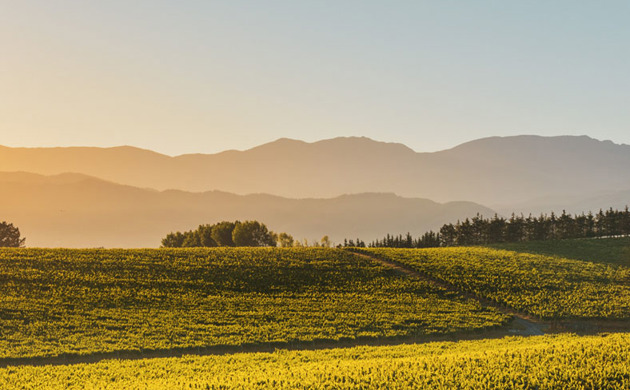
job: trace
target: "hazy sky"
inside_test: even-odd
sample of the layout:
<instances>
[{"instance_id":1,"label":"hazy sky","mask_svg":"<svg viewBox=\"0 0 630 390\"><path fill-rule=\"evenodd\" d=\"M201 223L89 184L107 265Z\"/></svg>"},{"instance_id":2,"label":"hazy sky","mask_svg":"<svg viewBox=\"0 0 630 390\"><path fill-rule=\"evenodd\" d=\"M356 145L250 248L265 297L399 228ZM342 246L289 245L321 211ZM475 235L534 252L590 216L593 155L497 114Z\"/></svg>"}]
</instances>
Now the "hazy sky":
<instances>
[{"instance_id":1,"label":"hazy sky","mask_svg":"<svg viewBox=\"0 0 630 390\"><path fill-rule=\"evenodd\" d=\"M532 134L550 135L583 134L630 145L630 1L321 1L88 0L66 1L0 0L0 144L12 146L133 145L173 154L247 148L282 137L312 140L361 134L378 140L401 142L420 152L444 149L472 139L495 135Z\"/></svg>"}]
</instances>

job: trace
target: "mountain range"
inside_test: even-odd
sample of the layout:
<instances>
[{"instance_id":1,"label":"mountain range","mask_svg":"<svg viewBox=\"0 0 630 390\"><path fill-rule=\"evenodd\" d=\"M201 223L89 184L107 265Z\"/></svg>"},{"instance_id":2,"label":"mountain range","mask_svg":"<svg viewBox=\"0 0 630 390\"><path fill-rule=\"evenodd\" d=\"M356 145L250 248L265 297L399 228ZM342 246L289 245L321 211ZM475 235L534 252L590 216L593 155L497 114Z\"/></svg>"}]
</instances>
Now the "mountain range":
<instances>
[{"instance_id":1,"label":"mountain range","mask_svg":"<svg viewBox=\"0 0 630 390\"><path fill-rule=\"evenodd\" d=\"M21 171L49 175L73 172L92 176L116 183L160 190L175 189L194 192L217 190L239 194L265 193L290 198L326 198L368 192L392 192L401 196L425 198L440 202L466 200L502 209L546 198L561 199L578 195L579 200L630 189L630 146L597 140L584 136L541 137L536 136L486 138L463 144L448 150L431 153L418 153L401 144L379 142L366 138L338 138L311 143L287 139L282 139L244 151L230 151L214 154L192 154L173 157L133 147L99 148L16 148L0 147L0 171Z\"/></svg>"},{"instance_id":2,"label":"mountain range","mask_svg":"<svg viewBox=\"0 0 630 390\"><path fill-rule=\"evenodd\" d=\"M134 147L97 148L93 147L33 148L0 147L0 219L11 220L20 226L29 239L29 245L52 246L158 246L160 237L173 230L186 230L220 220L259 219L277 231L286 231L299 238L317 239L326 234L336 241L357 236L369 240L387 233L418 233L477 214L535 213L566 210L572 213L610 207L622 208L630 202L630 146L579 136L543 137L535 136L485 138L434 153L419 153L402 144L378 142L364 137L338 138L311 143L283 138L245 151L227 151L215 154L192 154L173 157Z\"/></svg>"},{"instance_id":3,"label":"mountain range","mask_svg":"<svg viewBox=\"0 0 630 390\"><path fill-rule=\"evenodd\" d=\"M0 218L15 222L27 240L27 246L56 247L156 247L168 232L195 229L198 225L226 220L257 220L265 222L275 232L288 232L298 239L318 240L325 234L333 241L339 243L345 238L371 240L392 232L412 232L415 236L449 221L474 216L477 212L488 216L493 210L470 202L453 202L441 204L429 200L404 198L393 194L368 193L342 196L326 199L289 199L266 194L238 195L217 191L194 193L176 190L158 191L117 184L79 174L65 174L54 176L44 176L28 173L0 173Z\"/></svg>"}]
</instances>

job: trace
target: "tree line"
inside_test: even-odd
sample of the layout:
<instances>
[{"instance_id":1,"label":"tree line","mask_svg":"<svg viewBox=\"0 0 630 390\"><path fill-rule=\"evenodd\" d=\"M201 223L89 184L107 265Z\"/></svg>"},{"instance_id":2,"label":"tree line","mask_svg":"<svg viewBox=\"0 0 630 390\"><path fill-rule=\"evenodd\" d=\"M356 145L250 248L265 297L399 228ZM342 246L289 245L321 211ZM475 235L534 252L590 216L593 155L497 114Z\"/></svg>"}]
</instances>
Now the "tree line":
<instances>
[{"instance_id":1,"label":"tree line","mask_svg":"<svg viewBox=\"0 0 630 390\"><path fill-rule=\"evenodd\" d=\"M162 241L162 247L176 248L179 247L255 247L274 246L289 247L294 245L294 240L292 236L286 233L275 233L269 230L265 224L257 221L237 221L233 222L227 221L223 221L215 224L200 225L196 230L169 233Z\"/></svg>"},{"instance_id":2,"label":"tree line","mask_svg":"<svg viewBox=\"0 0 630 390\"><path fill-rule=\"evenodd\" d=\"M481 245L508 242L536 241L630 235L630 211L627 206L624 210L615 210L611 208L606 211L601 210L594 215L592 212L572 215L564 211L559 216L553 212L536 217L512 214L510 218L501 217L495 214L493 218L485 218L477 213L475 217L443 225L438 232L430 231L415 239L409 232L405 235L388 235L382 239L377 239L366 245L370 247L417 248ZM361 240L353 241L344 240L343 246L366 246Z\"/></svg>"}]
</instances>

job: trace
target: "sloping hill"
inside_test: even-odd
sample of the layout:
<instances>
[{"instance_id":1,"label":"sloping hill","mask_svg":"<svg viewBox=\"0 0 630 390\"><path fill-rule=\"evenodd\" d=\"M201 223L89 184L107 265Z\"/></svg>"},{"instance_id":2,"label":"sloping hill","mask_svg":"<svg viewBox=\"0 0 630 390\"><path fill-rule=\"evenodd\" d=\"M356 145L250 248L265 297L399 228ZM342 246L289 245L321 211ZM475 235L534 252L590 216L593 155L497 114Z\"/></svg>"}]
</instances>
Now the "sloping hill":
<instances>
[{"instance_id":1,"label":"sloping hill","mask_svg":"<svg viewBox=\"0 0 630 390\"><path fill-rule=\"evenodd\" d=\"M424 199L405 198L389 194L372 193L340 196L328 199L289 199L270 195L260 194L242 196L218 191L197 193L172 190L160 191L121 185L82 175L43 176L25 173L0 173L0 217L16 224L27 238L27 246L80 247L159 247L160 239L172 230L190 230L201 224L217 222L221 220L240 220L255 219L265 222L272 230L289 232L297 238L318 239L327 234L337 243L346 238L373 239L394 232L420 234L429 229L438 228L444 223L480 213L487 215L494 213L491 209L469 202L454 202L443 204Z\"/></svg>"},{"instance_id":2,"label":"sloping hill","mask_svg":"<svg viewBox=\"0 0 630 390\"><path fill-rule=\"evenodd\" d=\"M630 189L630 146L575 136L555 137L519 136L486 138L464 144L449 150L433 153L417 153L403 145L379 142L364 138L339 138L311 143L283 139L245 151L228 151L211 155L198 154L173 157L131 147L105 148L0 148L0 171L24 171L49 175L67 172L78 172L118 183L161 190L176 189L195 192L217 190L240 194L265 193L294 198L333 197L343 194L370 192L389 192L408 197L421 197L444 202L464 199L507 210L517 205L524 211L535 206L536 210L546 210L568 198L577 205L584 200Z\"/></svg>"},{"instance_id":3,"label":"sloping hill","mask_svg":"<svg viewBox=\"0 0 630 390\"><path fill-rule=\"evenodd\" d=\"M609 264L615 264L630 267L630 237L613 237L609 238L589 238L575 239L505 243L487 245L492 248L521 252L546 255Z\"/></svg>"},{"instance_id":4,"label":"sloping hill","mask_svg":"<svg viewBox=\"0 0 630 390\"><path fill-rule=\"evenodd\" d=\"M63 354L80 361L81 357L100 359L104 353L111 358L148 349L163 354L187 351L200 353L200 348L208 352L232 351L244 347L270 348L302 343L312 346L315 341L334 343L342 339L357 342L367 339L422 336L451 335L495 329L509 322L509 316L492 307L485 307L461 294L444 289L422 280L404 277L366 258L340 249L322 248L202 248L183 250L100 250L28 249L21 251L0 249L2 284L0 339L0 366L15 360L24 363L47 363ZM46 332L32 332L45 327Z\"/></svg>"}]
</instances>

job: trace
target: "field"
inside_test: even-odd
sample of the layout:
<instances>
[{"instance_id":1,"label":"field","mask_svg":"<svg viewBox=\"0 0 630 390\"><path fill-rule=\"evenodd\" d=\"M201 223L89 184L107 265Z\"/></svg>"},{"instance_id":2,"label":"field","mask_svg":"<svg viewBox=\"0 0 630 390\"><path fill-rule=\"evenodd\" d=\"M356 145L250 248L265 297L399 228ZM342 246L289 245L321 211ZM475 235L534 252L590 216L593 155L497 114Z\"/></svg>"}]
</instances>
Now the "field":
<instances>
[{"instance_id":1,"label":"field","mask_svg":"<svg viewBox=\"0 0 630 390\"><path fill-rule=\"evenodd\" d=\"M360 347L314 351L289 351L279 350L273 353L237 354L233 355L151 359L138 361L109 360L93 364L82 364L73 366L15 367L0 369L0 388L5 389L287 389L451 389L507 388L522 389L630 389L630 333L591 336L559 335L524 338L516 337L489 340L405 345L386 347Z\"/></svg>"},{"instance_id":2,"label":"field","mask_svg":"<svg viewBox=\"0 0 630 390\"><path fill-rule=\"evenodd\" d=\"M465 291L545 320L626 320L630 318L630 268L616 263L592 262L552 256L475 247L426 249L364 249L372 258L340 249L310 248L241 248L124 250L6 249L0 251L0 366L0 389L251 389L301 389L524 388L550 389L561 388L630 389L630 332L584 336L566 334L450 342L428 342L438 337L459 338L499 327L505 335L511 316L463 295ZM374 259L383 259L417 271L425 278L411 277ZM358 346L368 341L395 344L390 346ZM140 360L112 358L118 356L145 357ZM185 356L152 358L158 356L180 354ZM418 339L426 344L405 344ZM65 364L68 358L80 364ZM238 352L268 350L276 352Z\"/></svg>"},{"instance_id":3,"label":"field","mask_svg":"<svg viewBox=\"0 0 630 390\"><path fill-rule=\"evenodd\" d=\"M422 249L367 249L368 253L406 265L430 277L447 283L460 290L469 292L526 313L545 319L606 319L611 320L630 319L630 268L621 266L508 251L473 247Z\"/></svg>"},{"instance_id":4,"label":"field","mask_svg":"<svg viewBox=\"0 0 630 390\"><path fill-rule=\"evenodd\" d=\"M455 293L420 280L403 277L394 271L368 259L339 249L232 249L126 250L0 249L0 358L52 357L66 354L75 355L122 351L138 351L252 345L279 345L328 341L438 335L498 327L510 320L508 316Z\"/></svg>"},{"instance_id":5,"label":"field","mask_svg":"<svg viewBox=\"0 0 630 390\"><path fill-rule=\"evenodd\" d=\"M532 241L513 243L507 243L488 245L492 248L508 250L512 251L555 256L572 259L604 263L622 265L630 268L630 237L620 237L618 238L603 238L558 240L540 241Z\"/></svg>"}]
</instances>

